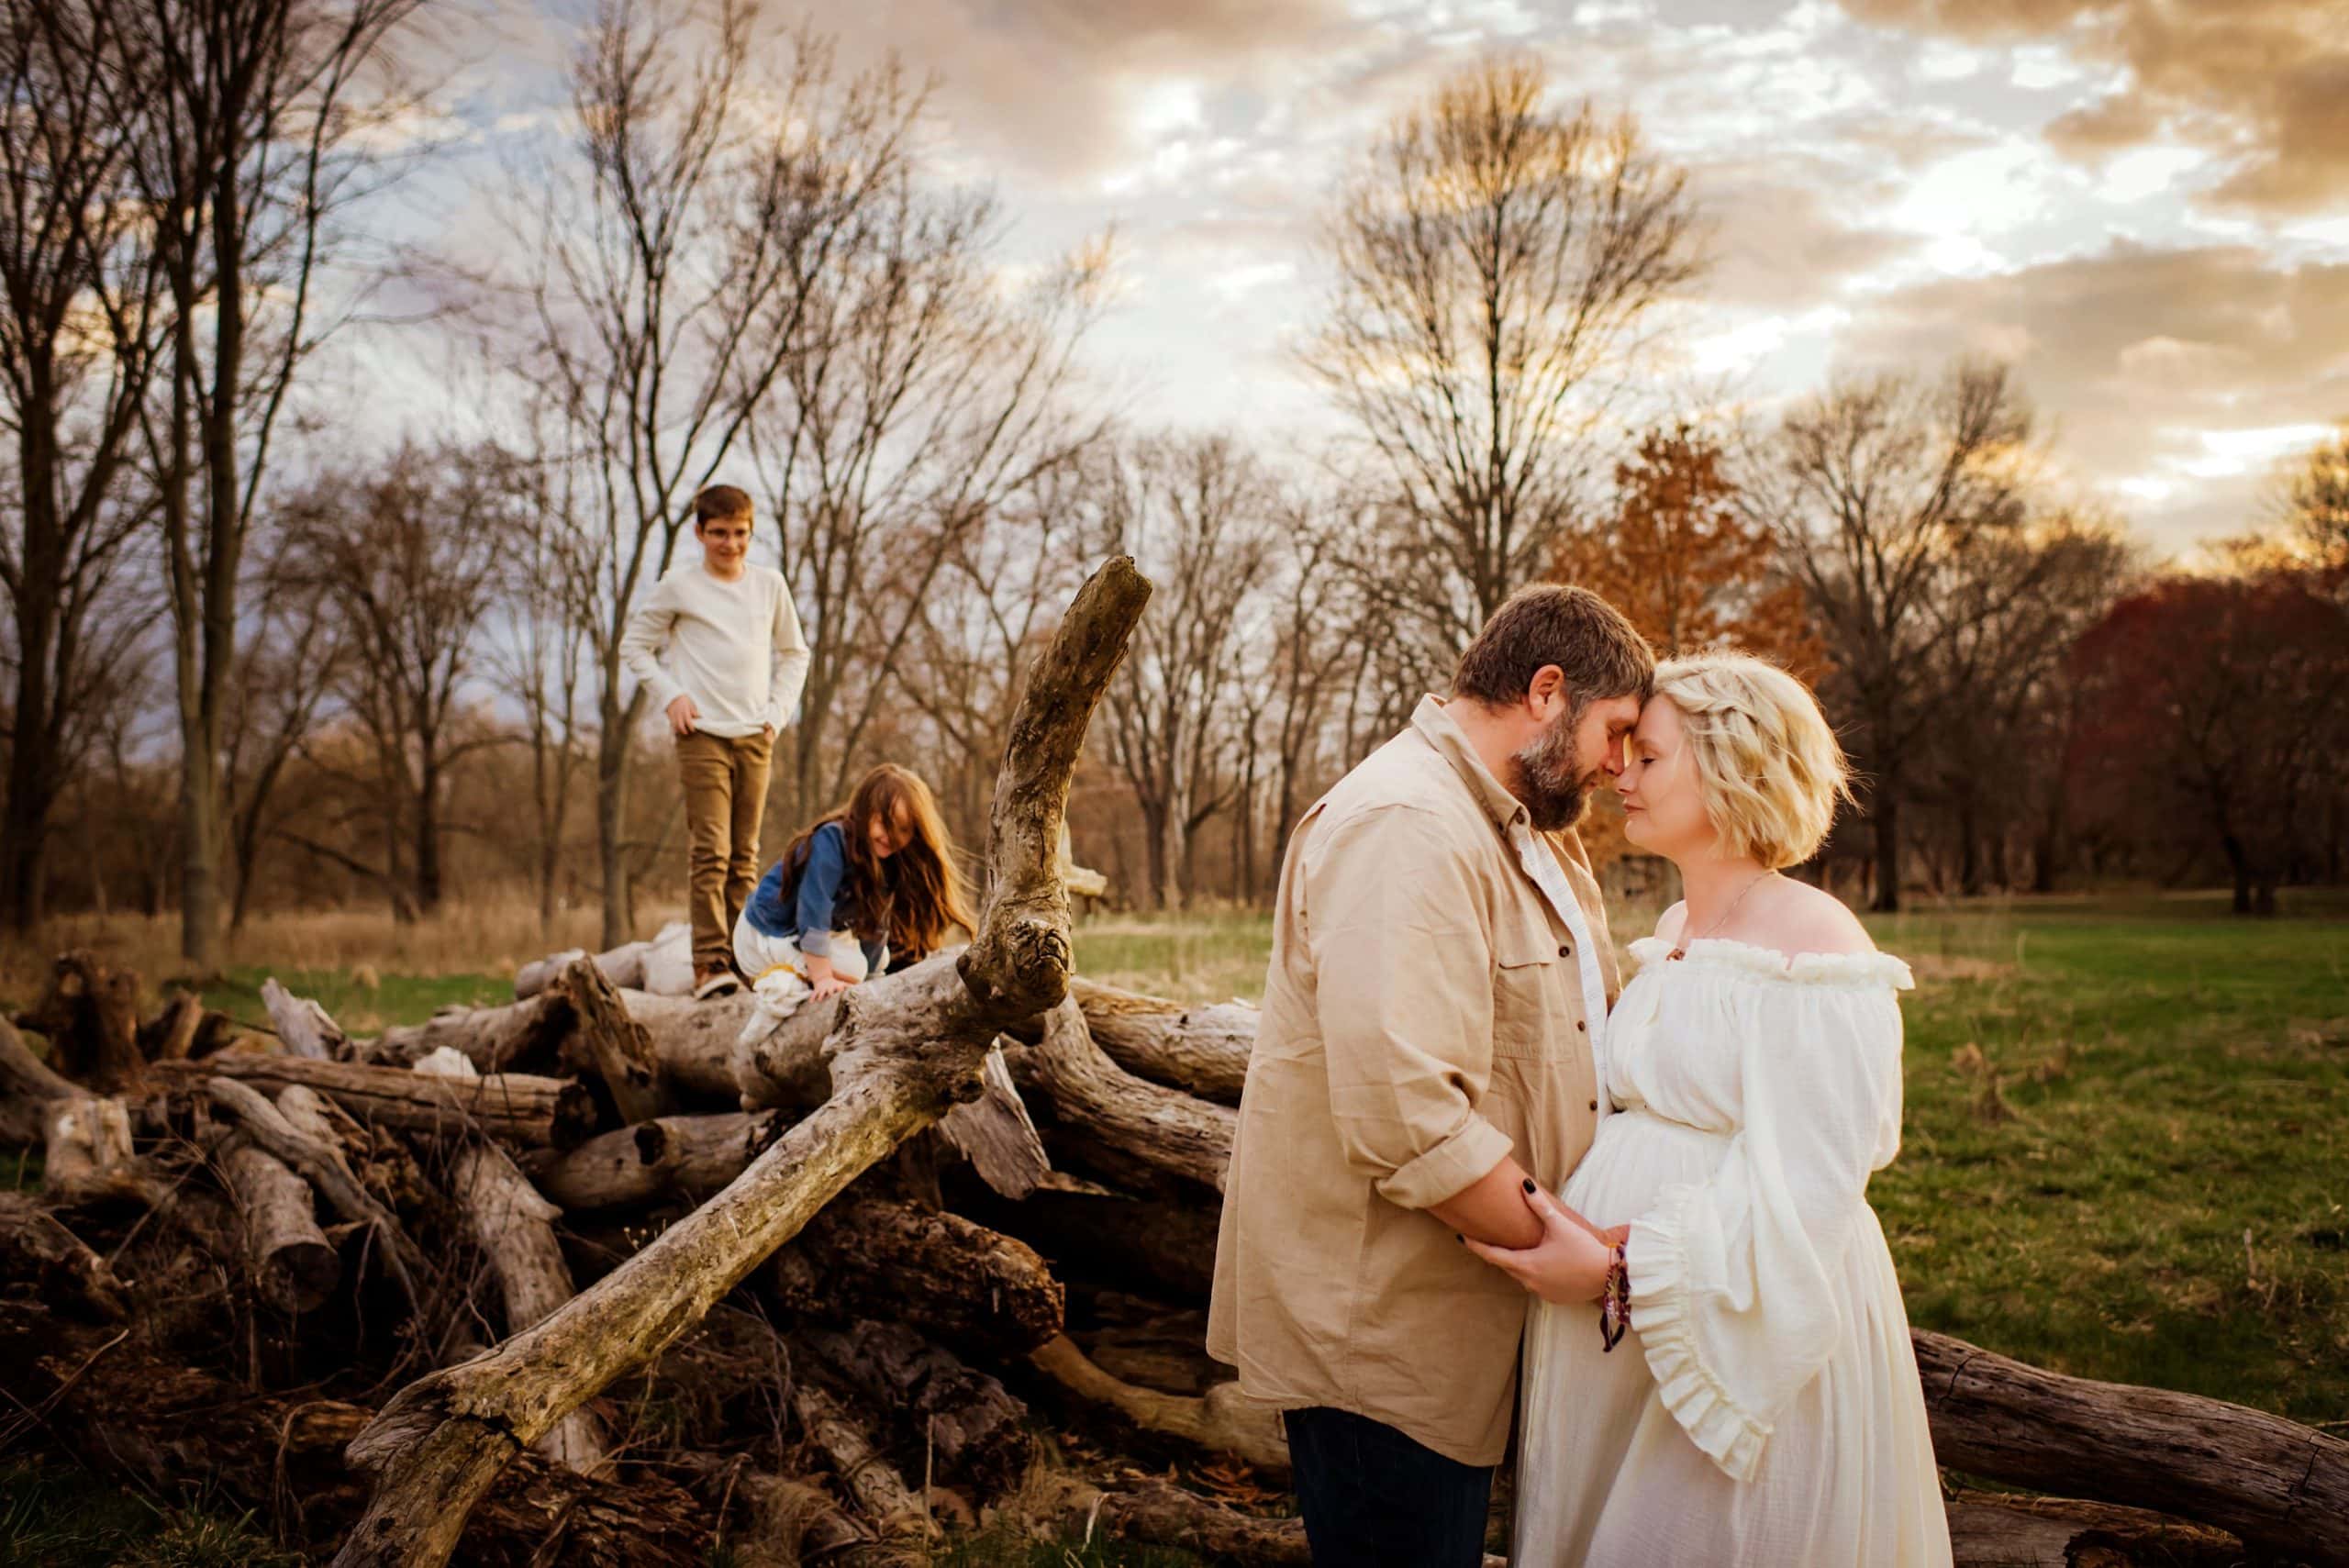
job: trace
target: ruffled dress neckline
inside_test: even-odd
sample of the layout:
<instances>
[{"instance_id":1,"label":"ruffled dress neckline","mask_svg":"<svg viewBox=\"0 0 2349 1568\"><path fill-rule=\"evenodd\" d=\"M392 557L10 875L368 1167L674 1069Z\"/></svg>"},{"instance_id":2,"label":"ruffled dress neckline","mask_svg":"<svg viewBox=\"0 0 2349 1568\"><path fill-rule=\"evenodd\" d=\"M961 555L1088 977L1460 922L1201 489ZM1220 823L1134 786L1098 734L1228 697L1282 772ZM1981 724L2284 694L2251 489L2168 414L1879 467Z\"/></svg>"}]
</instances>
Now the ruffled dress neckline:
<instances>
[{"instance_id":1,"label":"ruffled dress neckline","mask_svg":"<svg viewBox=\"0 0 2349 1568\"><path fill-rule=\"evenodd\" d=\"M1634 940L1628 948L1642 974L1670 962L1684 971L1718 973L1764 982L1846 989L1890 988L1897 991L1913 988L1914 975L1905 961L1885 952L1844 953L1807 952L1789 956L1773 949L1723 938L1703 938L1689 942L1682 959L1669 959L1675 944L1653 936Z\"/></svg>"}]
</instances>

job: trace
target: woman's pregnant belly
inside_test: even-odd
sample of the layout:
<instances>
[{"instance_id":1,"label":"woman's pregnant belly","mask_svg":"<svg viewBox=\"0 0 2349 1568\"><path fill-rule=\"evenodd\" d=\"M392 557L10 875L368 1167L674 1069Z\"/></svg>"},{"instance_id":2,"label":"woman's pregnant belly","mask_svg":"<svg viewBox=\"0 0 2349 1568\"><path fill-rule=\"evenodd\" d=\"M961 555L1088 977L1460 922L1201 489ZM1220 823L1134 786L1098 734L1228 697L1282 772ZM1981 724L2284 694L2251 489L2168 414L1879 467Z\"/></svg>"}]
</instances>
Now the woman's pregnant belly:
<instances>
[{"instance_id":1,"label":"woman's pregnant belly","mask_svg":"<svg viewBox=\"0 0 2349 1568\"><path fill-rule=\"evenodd\" d=\"M1706 1130L1662 1118L1641 1106L1611 1114L1604 1119L1589 1151L1566 1183L1562 1200L1601 1229L1631 1221L1651 1210L1664 1191L1673 1185L1709 1180L1731 1144L1732 1134L1724 1130Z\"/></svg>"}]
</instances>

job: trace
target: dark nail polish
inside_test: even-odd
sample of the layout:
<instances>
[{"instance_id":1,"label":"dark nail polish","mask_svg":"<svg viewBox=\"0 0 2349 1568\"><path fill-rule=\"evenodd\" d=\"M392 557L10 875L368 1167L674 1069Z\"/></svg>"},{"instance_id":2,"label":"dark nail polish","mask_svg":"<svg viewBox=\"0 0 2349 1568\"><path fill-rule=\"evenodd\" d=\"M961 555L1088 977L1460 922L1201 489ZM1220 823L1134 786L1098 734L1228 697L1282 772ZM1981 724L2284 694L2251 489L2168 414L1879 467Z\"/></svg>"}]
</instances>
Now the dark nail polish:
<instances>
[{"instance_id":1,"label":"dark nail polish","mask_svg":"<svg viewBox=\"0 0 2349 1568\"><path fill-rule=\"evenodd\" d=\"M1530 1195L1535 1191L1535 1183L1529 1177L1524 1180L1522 1184L1524 1192Z\"/></svg>"}]
</instances>

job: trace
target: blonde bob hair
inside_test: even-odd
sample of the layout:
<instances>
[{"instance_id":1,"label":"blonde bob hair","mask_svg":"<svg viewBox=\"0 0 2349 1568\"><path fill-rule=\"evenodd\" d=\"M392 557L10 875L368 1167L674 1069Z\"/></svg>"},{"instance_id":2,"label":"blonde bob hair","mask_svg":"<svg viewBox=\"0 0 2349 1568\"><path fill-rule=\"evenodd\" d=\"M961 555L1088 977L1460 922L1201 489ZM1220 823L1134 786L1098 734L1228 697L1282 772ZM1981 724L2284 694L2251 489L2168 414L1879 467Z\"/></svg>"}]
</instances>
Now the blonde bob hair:
<instances>
[{"instance_id":1,"label":"blonde bob hair","mask_svg":"<svg viewBox=\"0 0 2349 1568\"><path fill-rule=\"evenodd\" d=\"M1762 658L1740 652L1706 652L1666 661L1656 669L1653 693L1671 702L1679 714L1708 815L1725 853L1749 856L1767 869L1780 869L1810 859L1827 837L1839 801L1851 800L1848 761L1811 691L1794 675Z\"/></svg>"}]
</instances>

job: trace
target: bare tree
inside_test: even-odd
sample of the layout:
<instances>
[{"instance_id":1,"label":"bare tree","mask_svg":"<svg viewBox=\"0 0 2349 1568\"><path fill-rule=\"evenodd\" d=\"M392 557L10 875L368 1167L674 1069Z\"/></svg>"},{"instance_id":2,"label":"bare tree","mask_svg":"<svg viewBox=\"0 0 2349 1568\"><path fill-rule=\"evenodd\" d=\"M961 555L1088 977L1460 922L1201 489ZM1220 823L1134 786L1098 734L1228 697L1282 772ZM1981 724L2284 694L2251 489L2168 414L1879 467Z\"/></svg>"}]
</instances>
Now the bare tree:
<instances>
[{"instance_id":1,"label":"bare tree","mask_svg":"<svg viewBox=\"0 0 2349 1568\"><path fill-rule=\"evenodd\" d=\"M2332 578L2336 591L2349 582L2349 422L2344 422L2331 437L2313 447L2284 472L2281 490L2272 510L2288 538L2313 556L2320 569Z\"/></svg>"},{"instance_id":2,"label":"bare tree","mask_svg":"<svg viewBox=\"0 0 2349 1568\"><path fill-rule=\"evenodd\" d=\"M806 350L806 301L852 234L873 190L896 168L917 105L893 70L842 79L829 44L807 31L779 42L763 33L755 0L720 0L714 15L662 0L607 0L571 75L578 137L569 162L543 172L545 197L535 208L532 356L564 421L562 454L583 473L584 505L597 536L590 651L596 677L596 814L606 944L631 934L633 864L627 835L630 756L643 694L624 688L619 645L635 596L671 564L693 495L725 465L786 363Z\"/></svg>"},{"instance_id":3,"label":"bare tree","mask_svg":"<svg viewBox=\"0 0 2349 1568\"><path fill-rule=\"evenodd\" d=\"M1342 676L1363 646L1354 630L1363 623L1360 600L1349 577L1339 569L1338 554L1343 545L1338 520L1324 510L1299 506L1275 542L1280 595L1275 613L1277 642L1271 671L1275 763L1274 815L1269 842L1276 859L1308 803L1307 783L1323 745L1331 712L1342 691ZM1355 759L1341 756L1333 768L1322 758L1322 771L1333 776Z\"/></svg>"},{"instance_id":4,"label":"bare tree","mask_svg":"<svg viewBox=\"0 0 2349 1568\"><path fill-rule=\"evenodd\" d=\"M1937 720L1920 738L1916 782L1948 820L1954 840L1956 888L1967 896L1983 893L1991 881L2012 884L2004 862L2010 828L2027 827L2040 862L2039 881L2052 876L2065 805L2061 764L2067 664L2078 639L2102 617L2127 586L2132 554L2119 528L2099 519L2060 512L2022 528L1991 533L1944 558L1929 606L1937 633L1926 643L1923 684L1939 698Z\"/></svg>"},{"instance_id":5,"label":"bare tree","mask_svg":"<svg viewBox=\"0 0 2349 1568\"><path fill-rule=\"evenodd\" d=\"M1074 350L1095 316L1108 258L1105 247L1085 247L1022 295L1008 297L996 273L1001 223L991 197L932 189L909 156L872 183L854 230L803 301L802 350L785 362L780 395L754 424L751 442L781 542L781 565L799 601L813 655L793 740L793 806L806 817L843 793L862 740L896 684L888 677L914 635L940 576L1003 509L1098 437L1101 419L1072 417L1064 394L1074 376Z\"/></svg>"},{"instance_id":6,"label":"bare tree","mask_svg":"<svg viewBox=\"0 0 2349 1568\"><path fill-rule=\"evenodd\" d=\"M14 620L5 806L0 808L0 928L22 932L41 919L52 814L76 750L72 730L92 686L106 684L106 655L139 639L146 623L94 625L94 611L120 575L142 517L125 483L156 344L158 280L150 234L131 193L128 129L111 110L109 64L120 56L116 8L92 0L0 0L0 83L9 108L0 118L0 381L16 461L15 493L0 524L0 584Z\"/></svg>"},{"instance_id":7,"label":"bare tree","mask_svg":"<svg viewBox=\"0 0 2349 1568\"><path fill-rule=\"evenodd\" d=\"M278 787L321 719L351 651L342 608L334 596L306 578L304 565L295 558L282 528L262 543L263 558L246 597L255 607L250 630L237 650L237 676L226 725L222 775L228 800L228 844L234 878L229 920L231 934L241 929L253 906L264 851L290 814Z\"/></svg>"},{"instance_id":8,"label":"bare tree","mask_svg":"<svg viewBox=\"0 0 2349 1568\"><path fill-rule=\"evenodd\" d=\"M1396 633L1415 639L1423 670L1442 670L1512 590L1541 574L1598 468L1598 435L1628 364L1659 328L1661 306L1702 270L1685 174L1649 151L1630 117L1607 122L1587 104L1568 117L1545 107L1546 79L1539 63L1524 60L1479 65L1445 83L1427 104L1398 117L1347 182L1323 232L1330 300L1302 357L1352 425L1387 537L1364 581L1388 600Z\"/></svg>"},{"instance_id":9,"label":"bare tree","mask_svg":"<svg viewBox=\"0 0 2349 1568\"><path fill-rule=\"evenodd\" d=\"M963 531L931 590L914 602L918 617L892 680L899 698L935 728L940 744L928 752L943 759L930 779L960 839L975 843L987 812L996 771L1032 658L1056 628L1059 607L1066 604L1089 566L1078 512L1088 481L1081 463L1053 467L997 513L988 527Z\"/></svg>"},{"instance_id":10,"label":"bare tree","mask_svg":"<svg viewBox=\"0 0 2349 1568\"><path fill-rule=\"evenodd\" d=\"M1901 806L1917 789L1919 748L1955 689L1936 647L1969 621L2003 616L2043 584L2037 570L1967 587L1966 562L2018 536L2027 524L2032 416L2003 365L1968 363L1932 382L1894 375L1843 382L1797 406L1752 456L1737 494L1779 540L1788 573L1801 584L1852 725L1847 740L1864 773L1874 848L1875 908L1898 909L1901 877Z\"/></svg>"},{"instance_id":11,"label":"bare tree","mask_svg":"<svg viewBox=\"0 0 2349 1568\"><path fill-rule=\"evenodd\" d=\"M332 602L344 620L351 655L340 663L342 704L370 741L374 807L388 849L380 869L306 837L297 841L370 876L393 893L395 910L409 917L432 914L444 895L445 806L451 772L466 755L506 739L491 728L464 724L461 700L469 689L484 617L495 601L508 546L530 497L506 453L494 449L430 450L406 444L372 474L321 479L287 505L288 576L295 586Z\"/></svg>"},{"instance_id":12,"label":"bare tree","mask_svg":"<svg viewBox=\"0 0 2349 1568\"><path fill-rule=\"evenodd\" d=\"M1157 585L1151 612L1138 628L1104 700L1106 751L1134 793L1144 821L1152 895L1161 908L1182 908L1190 877L1192 837L1201 825L1234 801L1237 786L1227 765L1244 648L1259 627L1284 506L1277 488L1258 461L1225 436L1143 440L1099 462L1099 497L1088 520L1095 534L1087 554L1129 553Z\"/></svg>"},{"instance_id":13,"label":"bare tree","mask_svg":"<svg viewBox=\"0 0 2349 1568\"><path fill-rule=\"evenodd\" d=\"M506 544L505 569L498 576L505 614L497 618L486 663L499 687L521 706L536 830L528 847L543 938L551 942L573 789L582 764L583 693L593 628L598 535L582 517L581 475L577 465L559 462L514 465L523 496Z\"/></svg>"},{"instance_id":14,"label":"bare tree","mask_svg":"<svg viewBox=\"0 0 2349 1568\"><path fill-rule=\"evenodd\" d=\"M277 427L298 372L326 332L350 314L322 304L325 263L340 233L336 216L368 189L368 172L384 168L381 139L362 134L384 128L406 106L392 85L392 39L422 0L139 0L112 8L126 30L111 61L109 112L131 131L133 170L169 305L167 392L144 411L171 606L183 756L182 950L206 968L217 958L226 799L221 773L224 728L232 695L244 554Z\"/></svg>"}]
</instances>

